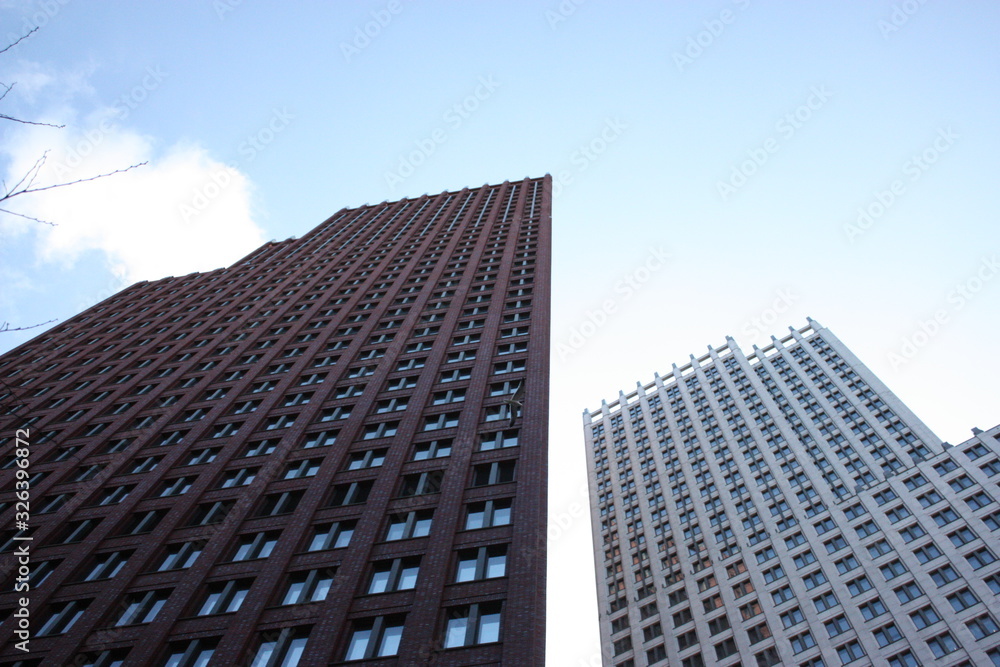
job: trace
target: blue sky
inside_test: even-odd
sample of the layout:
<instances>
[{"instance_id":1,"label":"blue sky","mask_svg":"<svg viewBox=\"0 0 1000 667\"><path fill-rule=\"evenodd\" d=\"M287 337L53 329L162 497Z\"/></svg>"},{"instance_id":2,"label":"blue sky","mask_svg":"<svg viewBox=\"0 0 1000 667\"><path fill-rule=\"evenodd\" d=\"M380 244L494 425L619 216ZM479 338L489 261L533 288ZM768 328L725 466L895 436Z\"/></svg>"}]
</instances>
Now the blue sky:
<instances>
[{"instance_id":1,"label":"blue sky","mask_svg":"<svg viewBox=\"0 0 1000 667\"><path fill-rule=\"evenodd\" d=\"M0 166L9 185L48 149L40 184L87 176L146 162L128 174L8 202L10 210L59 223L51 227L0 214L0 319L17 326L68 317L132 282L224 266L266 240L301 235L343 207L551 173L558 183L554 206L552 482L551 528L550 664L594 664L597 631L588 521L578 512L586 473L579 414L731 336L748 349L814 317L833 331L941 436L952 443L1000 421L996 387L1000 358L993 350L1000 321L1000 252L995 181L1000 111L1000 6L987 2L856 1L794 4L748 0L693 3L614 2L594 0L475 2L104 2L0 1L0 35L10 41L37 24L41 30L0 58L0 82L17 83L0 112L67 125L62 130L1 124ZM29 334L4 333L0 351L24 342Z\"/></svg>"}]
</instances>

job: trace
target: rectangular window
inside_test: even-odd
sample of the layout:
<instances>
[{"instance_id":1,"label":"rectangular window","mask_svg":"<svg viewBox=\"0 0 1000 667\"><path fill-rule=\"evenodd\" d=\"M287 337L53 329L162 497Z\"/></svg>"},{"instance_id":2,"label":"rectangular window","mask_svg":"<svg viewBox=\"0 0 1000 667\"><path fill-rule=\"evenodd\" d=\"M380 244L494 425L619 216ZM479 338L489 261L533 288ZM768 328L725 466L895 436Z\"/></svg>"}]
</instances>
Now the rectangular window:
<instances>
[{"instance_id":1,"label":"rectangular window","mask_svg":"<svg viewBox=\"0 0 1000 667\"><path fill-rule=\"evenodd\" d=\"M507 525L511 524L511 514L512 500L507 498L470 503L467 507L465 527L466 530Z\"/></svg>"},{"instance_id":2,"label":"rectangular window","mask_svg":"<svg viewBox=\"0 0 1000 667\"><path fill-rule=\"evenodd\" d=\"M446 620L443 644L444 648L450 648L491 643L499 641L501 630L501 602L490 602L470 605L446 610Z\"/></svg>"},{"instance_id":3,"label":"rectangular window","mask_svg":"<svg viewBox=\"0 0 1000 667\"><path fill-rule=\"evenodd\" d=\"M344 659L346 661L357 661L381 657L388 657L397 655L404 627L405 615L392 615L358 620L354 621L348 647Z\"/></svg>"}]
</instances>

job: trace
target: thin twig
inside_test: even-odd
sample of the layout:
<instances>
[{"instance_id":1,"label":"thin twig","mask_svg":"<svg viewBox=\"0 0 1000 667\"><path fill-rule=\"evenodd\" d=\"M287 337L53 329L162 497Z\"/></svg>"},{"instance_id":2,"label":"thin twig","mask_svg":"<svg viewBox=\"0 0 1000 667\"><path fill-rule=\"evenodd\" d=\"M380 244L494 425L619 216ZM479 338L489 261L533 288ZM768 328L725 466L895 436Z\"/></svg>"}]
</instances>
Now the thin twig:
<instances>
[{"instance_id":1,"label":"thin twig","mask_svg":"<svg viewBox=\"0 0 1000 667\"><path fill-rule=\"evenodd\" d=\"M35 217L23 214L6 209L0 208L0 212L5 213L16 216L39 223L48 225L53 227L58 226L56 223Z\"/></svg>"},{"instance_id":2,"label":"thin twig","mask_svg":"<svg viewBox=\"0 0 1000 667\"><path fill-rule=\"evenodd\" d=\"M0 50L0 54L1 54L12 48L28 37L39 29L39 26L36 26L28 32L19 38L14 42L6 47Z\"/></svg>"},{"instance_id":3,"label":"thin twig","mask_svg":"<svg viewBox=\"0 0 1000 667\"><path fill-rule=\"evenodd\" d=\"M144 166L148 162L144 162L132 165L126 168L73 181L35 188L30 188L11 193L1 198L1 201L25 194L33 193L90 181L120 173L126 172L138 167Z\"/></svg>"}]
</instances>

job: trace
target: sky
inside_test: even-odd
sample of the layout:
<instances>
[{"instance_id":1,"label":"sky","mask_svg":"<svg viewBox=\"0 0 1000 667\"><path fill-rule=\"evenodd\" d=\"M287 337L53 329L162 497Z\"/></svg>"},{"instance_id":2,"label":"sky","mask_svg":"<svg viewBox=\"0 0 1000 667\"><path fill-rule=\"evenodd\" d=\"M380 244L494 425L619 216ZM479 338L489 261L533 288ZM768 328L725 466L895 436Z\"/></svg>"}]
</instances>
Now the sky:
<instances>
[{"instance_id":1,"label":"sky","mask_svg":"<svg viewBox=\"0 0 1000 667\"><path fill-rule=\"evenodd\" d=\"M37 25L38 31L0 56L0 82L16 85L0 103L0 113L61 128L0 121L0 170L9 189L45 157L33 185L46 186L139 166L107 178L8 199L0 216L0 319L17 328L70 317L132 283L226 266L267 240L300 236L342 208L551 173L554 180L548 664L599 665L600 659L581 414L732 337L747 351L814 318L841 339L942 438L955 444L1000 421L996 386L1000 371L1000 225L995 177L1000 144L1000 4L871 0L801 3L725 0L695 3L592 0L253 2L238 0L85 3L71 0L0 0L0 38L10 44ZM0 333L0 353L44 330Z\"/></svg>"}]
</instances>

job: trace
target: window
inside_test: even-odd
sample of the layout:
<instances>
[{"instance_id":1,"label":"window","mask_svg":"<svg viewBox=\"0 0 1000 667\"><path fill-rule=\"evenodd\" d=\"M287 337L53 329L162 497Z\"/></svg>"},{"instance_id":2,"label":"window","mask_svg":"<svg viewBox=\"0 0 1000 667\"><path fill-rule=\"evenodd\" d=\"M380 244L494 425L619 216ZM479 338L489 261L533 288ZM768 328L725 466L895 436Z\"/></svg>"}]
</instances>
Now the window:
<instances>
[{"instance_id":1,"label":"window","mask_svg":"<svg viewBox=\"0 0 1000 667\"><path fill-rule=\"evenodd\" d=\"M426 442L422 442L414 444L413 460L425 460L450 456L453 442L450 438Z\"/></svg>"},{"instance_id":2,"label":"window","mask_svg":"<svg viewBox=\"0 0 1000 667\"><path fill-rule=\"evenodd\" d=\"M311 477L317 474L323 459L304 459L290 463L286 468L282 479L293 479Z\"/></svg>"},{"instance_id":3,"label":"window","mask_svg":"<svg viewBox=\"0 0 1000 667\"><path fill-rule=\"evenodd\" d=\"M889 581L908 572L907 569L899 560L895 560L880 567L881 572L886 581Z\"/></svg>"},{"instance_id":4,"label":"window","mask_svg":"<svg viewBox=\"0 0 1000 667\"><path fill-rule=\"evenodd\" d=\"M363 436L363 440L368 440L395 436L398 429L399 421L393 421L391 422L380 422L372 424L367 424L364 429Z\"/></svg>"},{"instance_id":5,"label":"window","mask_svg":"<svg viewBox=\"0 0 1000 667\"><path fill-rule=\"evenodd\" d=\"M258 467L251 467L227 471L223 476L218 487L219 488L232 488L240 486L245 486L251 484L254 480L259 469Z\"/></svg>"},{"instance_id":6,"label":"window","mask_svg":"<svg viewBox=\"0 0 1000 667\"><path fill-rule=\"evenodd\" d=\"M426 536L429 534L432 522L433 510L420 510L390 517L385 540L392 541Z\"/></svg>"},{"instance_id":7,"label":"window","mask_svg":"<svg viewBox=\"0 0 1000 667\"><path fill-rule=\"evenodd\" d=\"M162 485L160 492L158 493L158 497L165 497L181 495L190 489L195 478L182 477L165 480Z\"/></svg>"},{"instance_id":8,"label":"window","mask_svg":"<svg viewBox=\"0 0 1000 667\"><path fill-rule=\"evenodd\" d=\"M354 621L347 651L345 657L345 661L360 660L397 655L404 626L405 617L401 615L394 615Z\"/></svg>"},{"instance_id":9,"label":"window","mask_svg":"<svg viewBox=\"0 0 1000 667\"><path fill-rule=\"evenodd\" d=\"M452 608L445 611L447 619L443 644L444 648L449 648L490 643L499 641L501 626L501 603L496 602L469 605L458 608Z\"/></svg>"},{"instance_id":10,"label":"window","mask_svg":"<svg viewBox=\"0 0 1000 667\"><path fill-rule=\"evenodd\" d=\"M39 637L62 634L68 631L82 615L92 600L73 600L52 606L49 614L35 635Z\"/></svg>"},{"instance_id":11,"label":"window","mask_svg":"<svg viewBox=\"0 0 1000 667\"><path fill-rule=\"evenodd\" d=\"M894 590L901 604L905 604L911 601L923 596L922 590L920 588L915 582L910 582Z\"/></svg>"},{"instance_id":12,"label":"window","mask_svg":"<svg viewBox=\"0 0 1000 667\"><path fill-rule=\"evenodd\" d=\"M219 501L212 503L205 503L197 506L188 525L193 526L214 524L223 521L226 516L235 504L235 501Z\"/></svg>"},{"instance_id":13,"label":"window","mask_svg":"<svg viewBox=\"0 0 1000 667\"><path fill-rule=\"evenodd\" d=\"M966 622L966 625L978 641L990 635L997 633L1000 629L994 619L988 613Z\"/></svg>"},{"instance_id":14,"label":"window","mask_svg":"<svg viewBox=\"0 0 1000 667\"><path fill-rule=\"evenodd\" d=\"M190 466L210 463L214 461L221 450L221 448L208 448L191 451L184 465Z\"/></svg>"},{"instance_id":15,"label":"window","mask_svg":"<svg viewBox=\"0 0 1000 667\"><path fill-rule=\"evenodd\" d=\"M898 628L895 624L889 624L873 631L873 634L880 647L884 647L901 639L902 635Z\"/></svg>"},{"instance_id":16,"label":"window","mask_svg":"<svg viewBox=\"0 0 1000 667\"><path fill-rule=\"evenodd\" d=\"M882 614L886 613L886 608L879 598L873 598L873 599L859 607L865 620L870 620Z\"/></svg>"},{"instance_id":17,"label":"window","mask_svg":"<svg viewBox=\"0 0 1000 667\"><path fill-rule=\"evenodd\" d=\"M803 577L803 581L805 584L807 589L810 590L827 582L827 579L822 571L817 571Z\"/></svg>"},{"instance_id":18,"label":"window","mask_svg":"<svg viewBox=\"0 0 1000 667\"><path fill-rule=\"evenodd\" d=\"M505 576L507 557L507 544L502 544L459 551L457 561L455 582L463 582L501 577Z\"/></svg>"},{"instance_id":19,"label":"window","mask_svg":"<svg viewBox=\"0 0 1000 667\"><path fill-rule=\"evenodd\" d=\"M328 506L344 506L362 503L366 501L373 485L373 480L362 480L353 482L339 484L334 486L332 494Z\"/></svg>"},{"instance_id":20,"label":"window","mask_svg":"<svg viewBox=\"0 0 1000 667\"><path fill-rule=\"evenodd\" d=\"M511 510L512 502L510 498L471 503L467 507L467 512L465 526L467 530L511 524Z\"/></svg>"},{"instance_id":21,"label":"window","mask_svg":"<svg viewBox=\"0 0 1000 667\"><path fill-rule=\"evenodd\" d=\"M850 630L851 626L845 616L841 615L829 620L823 624L826 629L829 637L832 638Z\"/></svg>"},{"instance_id":22,"label":"window","mask_svg":"<svg viewBox=\"0 0 1000 667\"><path fill-rule=\"evenodd\" d=\"M210 663L218 642L218 638L209 638L207 639L198 639L182 643L171 643L168 648L169 653L162 667L205 667Z\"/></svg>"},{"instance_id":23,"label":"window","mask_svg":"<svg viewBox=\"0 0 1000 667\"><path fill-rule=\"evenodd\" d=\"M784 586L771 592L772 600L775 605L779 605L795 598L789 586Z\"/></svg>"},{"instance_id":24,"label":"window","mask_svg":"<svg viewBox=\"0 0 1000 667\"><path fill-rule=\"evenodd\" d=\"M413 474L404 476L402 480L398 496L405 497L438 493L440 490L444 474L444 470L435 470L426 472Z\"/></svg>"},{"instance_id":25,"label":"window","mask_svg":"<svg viewBox=\"0 0 1000 667\"><path fill-rule=\"evenodd\" d=\"M271 494L265 496L257 515L258 516L275 516L292 512L296 508L304 493L302 490Z\"/></svg>"},{"instance_id":26,"label":"window","mask_svg":"<svg viewBox=\"0 0 1000 667\"><path fill-rule=\"evenodd\" d=\"M126 596L122 604L124 611L114 623L116 627L121 626L147 623L152 621L165 604L171 590L167 589L130 594Z\"/></svg>"},{"instance_id":27,"label":"window","mask_svg":"<svg viewBox=\"0 0 1000 667\"><path fill-rule=\"evenodd\" d=\"M861 658L865 655L860 643L855 640L841 646L836 649L842 665L846 665Z\"/></svg>"},{"instance_id":28,"label":"window","mask_svg":"<svg viewBox=\"0 0 1000 667\"><path fill-rule=\"evenodd\" d=\"M996 557L988 548L984 547L965 555L965 558L974 569L979 569L996 561Z\"/></svg>"},{"instance_id":29,"label":"window","mask_svg":"<svg viewBox=\"0 0 1000 667\"><path fill-rule=\"evenodd\" d=\"M839 602L836 597L832 592L828 592L813 599L814 604L818 612L822 612L832 608L838 606Z\"/></svg>"},{"instance_id":30,"label":"window","mask_svg":"<svg viewBox=\"0 0 1000 667\"><path fill-rule=\"evenodd\" d=\"M790 638L790 642L792 647L793 653L799 653L809 649L816 645L815 640L809 631L803 633Z\"/></svg>"},{"instance_id":31,"label":"window","mask_svg":"<svg viewBox=\"0 0 1000 667\"><path fill-rule=\"evenodd\" d=\"M349 545L357 522L352 520L314 526L314 532L306 551L319 551L345 547Z\"/></svg>"},{"instance_id":32,"label":"window","mask_svg":"<svg viewBox=\"0 0 1000 667\"><path fill-rule=\"evenodd\" d=\"M799 607L796 607L780 615L783 625L786 629L804 621L804 616Z\"/></svg>"},{"instance_id":33,"label":"window","mask_svg":"<svg viewBox=\"0 0 1000 667\"><path fill-rule=\"evenodd\" d=\"M330 446L336 443L337 436L340 432L337 430L307 434L301 446L303 449Z\"/></svg>"},{"instance_id":34,"label":"window","mask_svg":"<svg viewBox=\"0 0 1000 667\"><path fill-rule=\"evenodd\" d=\"M904 541L909 543L927 534L919 524L914 524L899 531Z\"/></svg>"},{"instance_id":35,"label":"window","mask_svg":"<svg viewBox=\"0 0 1000 667\"><path fill-rule=\"evenodd\" d=\"M955 612L960 612L979 603L979 600L971 590L964 588L946 597Z\"/></svg>"},{"instance_id":36,"label":"window","mask_svg":"<svg viewBox=\"0 0 1000 667\"><path fill-rule=\"evenodd\" d=\"M763 641L771 636L771 632L768 625L764 622L747 630L747 634L751 645Z\"/></svg>"},{"instance_id":37,"label":"window","mask_svg":"<svg viewBox=\"0 0 1000 667\"><path fill-rule=\"evenodd\" d=\"M935 657L940 658L957 650L958 646L957 642L948 631L927 641L928 645Z\"/></svg>"},{"instance_id":38,"label":"window","mask_svg":"<svg viewBox=\"0 0 1000 667\"><path fill-rule=\"evenodd\" d=\"M118 551L99 555L95 557L95 561L92 567L82 576L81 581L92 581L112 578L124 567L129 557L132 555L133 551Z\"/></svg>"},{"instance_id":39,"label":"window","mask_svg":"<svg viewBox=\"0 0 1000 667\"><path fill-rule=\"evenodd\" d=\"M250 560L268 557L276 544L281 531L268 531L264 532L241 535L238 540L236 549L231 560L235 562L238 561Z\"/></svg>"},{"instance_id":40,"label":"window","mask_svg":"<svg viewBox=\"0 0 1000 667\"><path fill-rule=\"evenodd\" d=\"M377 449L351 453L349 458L347 470L354 470L377 467L381 466L384 462L387 451L386 449Z\"/></svg>"},{"instance_id":41,"label":"window","mask_svg":"<svg viewBox=\"0 0 1000 667\"><path fill-rule=\"evenodd\" d=\"M921 630L942 620L932 606L926 606L911 613L910 617L916 629Z\"/></svg>"},{"instance_id":42,"label":"window","mask_svg":"<svg viewBox=\"0 0 1000 667\"><path fill-rule=\"evenodd\" d=\"M518 439L519 431L515 429L513 430L500 431L481 435L479 451L486 451L516 446L519 444Z\"/></svg>"},{"instance_id":43,"label":"window","mask_svg":"<svg viewBox=\"0 0 1000 667\"><path fill-rule=\"evenodd\" d=\"M157 567L158 572L181 569L185 569L191 566L200 554L203 548L204 542L187 542L168 545L166 548L166 552L164 556Z\"/></svg>"},{"instance_id":44,"label":"window","mask_svg":"<svg viewBox=\"0 0 1000 667\"><path fill-rule=\"evenodd\" d=\"M278 439L264 439L266 440L257 441L249 443L242 456L245 458L267 455L274 452L278 443Z\"/></svg>"},{"instance_id":45,"label":"window","mask_svg":"<svg viewBox=\"0 0 1000 667\"><path fill-rule=\"evenodd\" d=\"M283 628L278 634L277 638L274 638L274 631L263 633L261 642L250 667L296 667L303 655L311 627L301 627L299 628Z\"/></svg>"},{"instance_id":46,"label":"window","mask_svg":"<svg viewBox=\"0 0 1000 667\"><path fill-rule=\"evenodd\" d=\"M856 596L874 588L870 581L866 576L862 576L848 582L847 586L852 596Z\"/></svg>"},{"instance_id":47,"label":"window","mask_svg":"<svg viewBox=\"0 0 1000 667\"><path fill-rule=\"evenodd\" d=\"M324 570L315 570L293 573L290 577L289 584L281 603L283 605L300 604L325 600L333 582L333 572L331 568Z\"/></svg>"},{"instance_id":48,"label":"window","mask_svg":"<svg viewBox=\"0 0 1000 667\"><path fill-rule=\"evenodd\" d=\"M207 588L207 593L196 615L200 616L235 612L239 609L246 597L252 585L252 579L242 579L210 584Z\"/></svg>"},{"instance_id":49,"label":"window","mask_svg":"<svg viewBox=\"0 0 1000 667\"><path fill-rule=\"evenodd\" d=\"M367 593L373 594L413 589L416 585L419 572L420 557L408 557L391 560L381 561L374 563Z\"/></svg>"},{"instance_id":50,"label":"window","mask_svg":"<svg viewBox=\"0 0 1000 667\"><path fill-rule=\"evenodd\" d=\"M940 587L944 586L949 583L959 578L958 574L950 564L939 568L931 572L931 576L935 583Z\"/></svg>"},{"instance_id":51,"label":"window","mask_svg":"<svg viewBox=\"0 0 1000 667\"><path fill-rule=\"evenodd\" d=\"M127 485L115 487L107 488L98 496L96 505L105 506L119 503L125 499L134 487L134 485Z\"/></svg>"}]
</instances>

